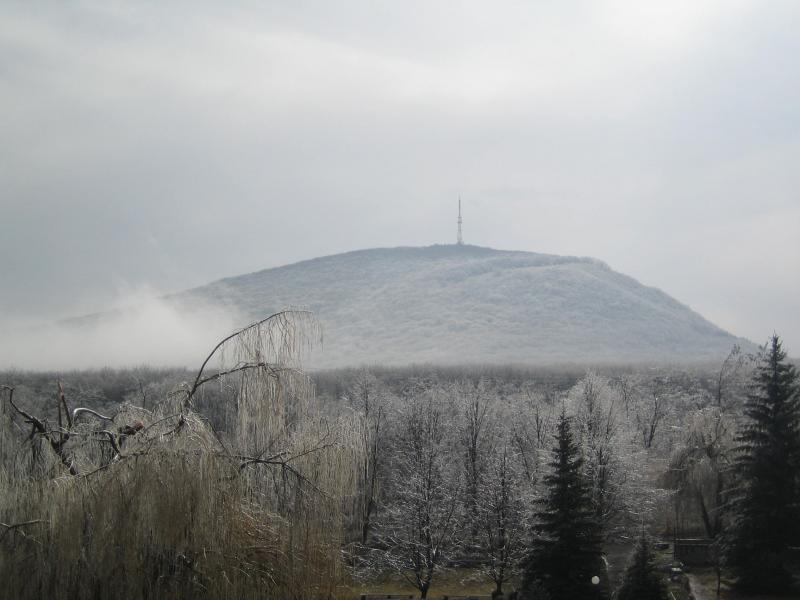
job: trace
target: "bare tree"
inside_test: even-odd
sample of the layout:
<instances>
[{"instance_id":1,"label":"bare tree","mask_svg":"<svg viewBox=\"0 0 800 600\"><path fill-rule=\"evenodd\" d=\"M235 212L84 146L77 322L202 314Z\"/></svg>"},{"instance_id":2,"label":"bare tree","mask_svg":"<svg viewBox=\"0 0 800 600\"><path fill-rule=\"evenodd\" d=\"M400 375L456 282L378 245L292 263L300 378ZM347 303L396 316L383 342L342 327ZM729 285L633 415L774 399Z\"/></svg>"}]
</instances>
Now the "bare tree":
<instances>
[{"instance_id":1,"label":"bare tree","mask_svg":"<svg viewBox=\"0 0 800 600\"><path fill-rule=\"evenodd\" d=\"M460 417L458 435L463 456L464 474L464 493L467 523L471 534L471 540L474 544L478 533L479 521L478 507L480 482L485 475L487 456L490 451L490 439L488 434L491 426L489 410L490 399L486 387L485 381L481 380L475 385L468 382L463 382L455 388L456 400Z\"/></svg>"},{"instance_id":2,"label":"bare tree","mask_svg":"<svg viewBox=\"0 0 800 600\"><path fill-rule=\"evenodd\" d=\"M576 385L572 393L577 429L584 452L586 473L592 485L592 500L597 518L605 527L621 510L621 495L625 482L625 472L619 468L614 446L616 435L620 427L618 411L618 396L611 390L607 381L590 370Z\"/></svg>"},{"instance_id":3,"label":"bare tree","mask_svg":"<svg viewBox=\"0 0 800 600\"><path fill-rule=\"evenodd\" d=\"M584 472L591 485L591 499L596 518L603 526L605 535L610 538L629 535L639 528L643 520L650 518L663 494L651 489L647 477L647 454L637 440L640 434L638 428L625 418L624 405L624 396L618 385L589 370L570 392L568 401L569 411L574 417L575 428L584 458ZM633 393L628 399L633 403Z\"/></svg>"},{"instance_id":4,"label":"bare tree","mask_svg":"<svg viewBox=\"0 0 800 600\"><path fill-rule=\"evenodd\" d=\"M624 408L626 422L630 417L630 410L635 401L635 387L634 378L629 375L623 374L609 382L617 391L619 395L621 403Z\"/></svg>"},{"instance_id":5,"label":"bare tree","mask_svg":"<svg viewBox=\"0 0 800 600\"><path fill-rule=\"evenodd\" d=\"M668 411L668 406L663 382L655 378L650 385L649 393L642 396L639 401L635 417L638 430L640 434L642 443L644 448L648 449L652 447L660 425L666 416Z\"/></svg>"},{"instance_id":6,"label":"bare tree","mask_svg":"<svg viewBox=\"0 0 800 600\"><path fill-rule=\"evenodd\" d=\"M446 425L452 412L447 401L447 394L438 388L407 399L399 414L398 434L393 453L394 484L387 493L387 507L382 513L378 545L387 550L378 552L378 561L394 569L420 591L421 598L426 598L435 573L441 568L445 555L454 547L461 488L457 470L451 467L456 453L450 441Z\"/></svg>"},{"instance_id":7,"label":"bare tree","mask_svg":"<svg viewBox=\"0 0 800 600\"><path fill-rule=\"evenodd\" d=\"M731 397L737 389L741 390L745 379L742 375L748 362L752 362L752 358L742 353L741 347L736 343L721 365L719 370L716 375L714 382L714 401L717 407L723 408L723 405L730 403Z\"/></svg>"},{"instance_id":8,"label":"bare tree","mask_svg":"<svg viewBox=\"0 0 800 600\"><path fill-rule=\"evenodd\" d=\"M360 440L362 448L362 458L358 512L360 517L360 542L366 546L372 525L372 517L377 507L380 481L385 460L384 453L383 427L385 419L385 398L376 378L367 369L361 369L356 375L346 394L346 399L359 415L360 423Z\"/></svg>"},{"instance_id":9,"label":"bare tree","mask_svg":"<svg viewBox=\"0 0 800 600\"><path fill-rule=\"evenodd\" d=\"M490 457L486 475L480 482L480 500L478 508L480 519L480 536L483 554L487 562L480 568L495 584L494 596L502 596L504 584L519 574L518 566L526 551L525 539L529 529L529 524L526 518L526 505L532 504L531 489L521 472L519 456L512 452L507 441L501 439Z\"/></svg>"},{"instance_id":10,"label":"bare tree","mask_svg":"<svg viewBox=\"0 0 800 600\"><path fill-rule=\"evenodd\" d=\"M510 422L511 441L522 464L526 478L531 485L538 479L539 455L548 451L552 440L552 436L555 426L555 402L553 397L548 395L547 390L544 395L534 391L530 385L525 385L524 390L524 395L514 398L511 413L507 417Z\"/></svg>"}]
</instances>

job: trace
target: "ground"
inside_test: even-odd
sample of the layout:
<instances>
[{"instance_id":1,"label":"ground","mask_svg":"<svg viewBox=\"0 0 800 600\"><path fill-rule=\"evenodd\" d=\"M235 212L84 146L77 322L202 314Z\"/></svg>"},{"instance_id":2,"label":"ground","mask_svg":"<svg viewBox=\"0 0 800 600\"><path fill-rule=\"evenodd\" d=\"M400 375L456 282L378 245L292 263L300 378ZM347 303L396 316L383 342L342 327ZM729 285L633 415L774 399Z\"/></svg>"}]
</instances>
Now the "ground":
<instances>
[{"instance_id":1,"label":"ground","mask_svg":"<svg viewBox=\"0 0 800 600\"><path fill-rule=\"evenodd\" d=\"M732 580L723 574L721 596L716 596L716 574L713 568L707 567L690 568L684 577L668 583L668 588L671 593L671 600L691 600L690 592L696 600L779 600L800 599L800 592L796 596L748 595L737 594L732 588ZM428 595L430 599L439 600L445 595L454 596L490 596L495 585L477 570L465 568L446 569L435 575ZM376 582L355 583L342 590L342 597L356 598L363 594L390 594L395 595L406 594L419 597L419 591L402 578L395 575L386 577ZM616 587L627 563L631 550L630 545L607 545L606 554L612 586ZM656 564L661 565L672 562L672 550L656 552ZM513 581L504 586L507 592L517 588L517 582ZM691 589L686 586L687 578Z\"/></svg>"},{"instance_id":2,"label":"ground","mask_svg":"<svg viewBox=\"0 0 800 600\"><path fill-rule=\"evenodd\" d=\"M717 600L716 591L717 580L715 571L711 568L698 568L693 570L689 575L692 590L696 600ZM722 581L721 592L719 600L783 600L800 598L800 591L795 595L784 596L764 595L760 594L754 595L745 595L735 592L732 588L732 580L723 574Z\"/></svg>"},{"instance_id":3,"label":"ground","mask_svg":"<svg viewBox=\"0 0 800 600\"><path fill-rule=\"evenodd\" d=\"M430 598L438 599L445 595L461 596L470 595L478 595L483 596L490 595L495 588L494 583L484 577L475 569L460 568L456 569L448 569L435 574L428 596ZM395 576L388 576L380 581L349 585L346 592L352 592L352 596L358 597L362 594L409 594L418 597L419 591L402 578ZM516 585L509 585L509 591L515 589Z\"/></svg>"}]
</instances>

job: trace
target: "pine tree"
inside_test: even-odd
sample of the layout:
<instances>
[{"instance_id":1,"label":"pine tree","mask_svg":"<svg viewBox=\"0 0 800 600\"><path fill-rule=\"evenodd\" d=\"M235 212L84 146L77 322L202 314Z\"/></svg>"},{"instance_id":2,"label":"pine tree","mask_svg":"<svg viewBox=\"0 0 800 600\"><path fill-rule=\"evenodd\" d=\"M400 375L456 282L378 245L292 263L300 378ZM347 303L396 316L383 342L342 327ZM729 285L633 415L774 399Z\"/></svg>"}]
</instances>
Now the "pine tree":
<instances>
[{"instance_id":1,"label":"pine tree","mask_svg":"<svg viewBox=\"0 0 800 600\"><path fill-rule=\"evenodd\" d=\"M791 586L792 579L784 564L788 546L796 542L798 532L800 493L798 482L800 470L800 400L798 396L798 374L793 366L785 362L786 355L777 334L773 336L754 377L754 385L745 407L746 421L737 434L738 452L735 467L737 479L731 504L732 517L729 537L726 544L726 558L738 577L738 585L746 590L781 591Z\"/></svg>"},{"instance_id":2,"label":"pine tree","mask_svg":"<svg viewBox=\"0 0 800 600\"><path fill-rule=\"evenodd\" d=\"M543 479L548 489L541 508L537 513L537 524L530 557L526 566L523 584L523 594L531 597L541 588L554 600L594 600L607 597L607 576L602 556L602 531L593 511L590 486L582 471L583 461L570 429L569 421L562 410L557 433L557 442L550 465L552 472ZM593 577L599 578L600 584L593 584Z\"/></svg>"},{"instance_id":3,"label":"pine tree","mask_svg":"<svg viewBox=\"0 0 800 600\"><path fill-rule=\"evenodd\" d=\"M632 562L626 570L622 584L616 596L617 600L668 600L668 592L662 577L657 571L654 564L654 556L652 552L646 535L642 534L638 544Z\"/></svg>"}]
</instances>

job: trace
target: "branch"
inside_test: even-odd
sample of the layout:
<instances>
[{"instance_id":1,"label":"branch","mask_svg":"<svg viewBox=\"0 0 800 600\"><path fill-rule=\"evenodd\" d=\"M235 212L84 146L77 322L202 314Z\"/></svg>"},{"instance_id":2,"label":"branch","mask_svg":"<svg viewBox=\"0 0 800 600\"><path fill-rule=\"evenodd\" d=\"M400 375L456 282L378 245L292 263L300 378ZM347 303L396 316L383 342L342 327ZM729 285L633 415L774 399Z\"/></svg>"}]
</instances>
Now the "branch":
<instances>
[{"instance_id":1,"label":"branch","mask_svg":"<svg viewBox=\"0 0 800 600\"><path fill-rule=\"evenodd\" d=\"M289 453L287 451L283 451L266 458L253 457L242 455L234 455L231 457L243 461L239 467L239 471L252 464L268 464L272 465L279 464L283 464L283 461L277 460Z\"/></svg>"},{"instance_id":2,"label":"branch","mask_svg":"<svg viewBox=\"0 0 800 600\"><path fill-rule=\"evenodd\" d=\"M9 390L9 394L8 401L18 414L22 415L26 422L32 424L35 430L42 434L47 434L47 430L43 422L18 407L13 401L13 397L14 387L3 386Z\"/></svg>"},{"instance_id":3,"label":"branch","mask_svg":"<svg viewBox=\"0 0 800 600\"><path fill-rule=\"evenodd\" d=\"M114 433L110 431L106 430L101 430L96 433L105 434L108 438L108 439L112 446L115 452L115 456L114 459L121 457L121 451L118 445L116 437Z\"/></svg>"},{"instance_id":4,"label":"branch","mask_svg":"<svg viewBox=\"0 0 800 600\"><path fill-rule=\"evenodd\" d=\"M62 434L60 440L56 441L53 436L53 431L48 429L42 421L19 408L13 401L13 388L4 385L4 388L9 390L9 402L13 408L17 411L17 413L23 416L26 422L32 424L32 430L29 439L32 439L36 433L43 435L48 441L53 450L68 469L71 474L76 475L77 471L74 465L67 457L63 450L65 442L70 438L70 433Z\"/></svg>"},{"instance_id":5,"label":"branch","mask_svg":"<svg viewBox=\"0 0 800 600\"><path fill-rule=\"evenodd\" d=\"M0 526L5 527L5 531L0 535L0 541L10 531L15 530L18 528L26 526L44 522L38 519L25 522L16 523L11 525L1 522L0 521Z\"/></svg>"},{"instance_id":6,"label":"branch","mask_svg":"<svg viewBox=\"0 0 800 600\"><path fill-rule=\"evenodd\" d=\"M245 461L240 464L239 471L243 470L245 467L256 464L261 464L274 466L278 466L294 475L298 480L307 484L317 493L326 498L330 496L327 494L296 469L287 462L293 458L292 456L286 459L280 459L281 456L287 454L285 451L264 459L240 455L236 455L232 457Z\"/></svg>"},{"instance_id":7,"label":"branch","mask_svg":"<svg viewBox=\"0 0 800 600\"><path fill-rule=\"evenodd\" d=\"M174 413L176 414L169 415L162 418L146 426L142 429L141 433L144 434L149 430L159 424L172 418L178 417L182 417L182 413Z\"/></svg>"},{"instance_id":8,"label":"branch","mask_svg":"<svg viewBox=\"0 0 800 600\"><path fill-rule=\"evenodd\" d=\"M64 391L63 386L61 380L58 383L59 394L62 405L67 418L68 426L71 429L73 425L73 420L68 408Z\"/></svg>"},{"instance_id":9,"label":"branch","mask_svg":"<svg viewBox=\"0 0 800 600\"><path fill-rule=\"evenodd\" d=\"M279 318L288 314L305 314L312 315L313 313L307 310L292 309L280 311L253 323L229 335L221 340L212 350L201 365L194 382L184 401L184 406L188 406L191 399L199 387L203 384L202 375L205 368L211 359L224 344L251 329L256 328L269 321L275 318Z\"/></svg>"},{"instance_id":10,"label":"branch","mask_svg":"<svg viewBox=\"0 0 800 600\"><path fill-rule=\"evenodd\" d=\"M263 368L268 371L269 376L277 377L281 372L293 372L299 374L303 374L300 370L289 367L277 367L270 363L262 362L240 364L228 370L219 372L211 376L201 379L198 383L198 388L204 384L221 378L231 374L251 369Z\"/></svg>"},{"instance_id":11,"label":"branch","mask_svg":"<svg viewBox=\"0 0 800 600\"><path fill-rule=\"evenodd\" d=\"M96 468L91 471L85 473L81 476L85 479L95 474L103 471L107 469L111 466L115 464L119 464L125 459L133 457L146 456L150 449L143 450L134 452L123 455L117 455L117 460L107 463Z\"/></svg>"},{"instance_id":12,"label":"branch","mask_svg":"<svg viewBox=\"0 0 800 600\"><path fill-rule=\"evenodd\" d=\"M72 420L77 420L77 418L80 414L87 413L92 415L100 419L112 422L114 421L114 418L103 415L91 409L83 407L79 407L74 410L72 414Z\"/></svg>"}]
</instances>

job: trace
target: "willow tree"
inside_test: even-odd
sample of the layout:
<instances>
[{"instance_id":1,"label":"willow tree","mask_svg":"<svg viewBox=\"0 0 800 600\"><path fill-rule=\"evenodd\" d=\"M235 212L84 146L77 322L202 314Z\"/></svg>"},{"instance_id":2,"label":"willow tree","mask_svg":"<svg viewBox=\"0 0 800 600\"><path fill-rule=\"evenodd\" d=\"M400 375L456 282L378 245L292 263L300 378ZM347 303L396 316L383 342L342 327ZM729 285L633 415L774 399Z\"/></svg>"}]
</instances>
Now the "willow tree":
<instances>
[{"instance_id":1,"label":"willow tree","mask_svg":"<svg viewBox=\"0 0 800 600\"><path fill-rule=\"evenodd\" d=\"M34 415L22 399L7 394L6 418L0 420L0 451L34 456L33 461L45 464L29 477L8 477L10 458L3 456L0 478L6 486L0 498L0 521L7 526L0 534L0 576L7 591L16 598L112 597L121 599L202 597L207 598L305 598L331 595L342 573L339 557L344 522L342 508L353 494L360 454L349 422L324 421L315 410L312 385L300 367L300 355L320 338L319 327L308 312L287 310L244 328L221 340L204 362L193 380L149 408L124 404L111 416L82 406L69 413L66 400L58 407L73 418L56 425ZM235 392L236 420L230 431L217 431L192 406L212 382L222 382Z\"/></svg>"}]
</instances>

